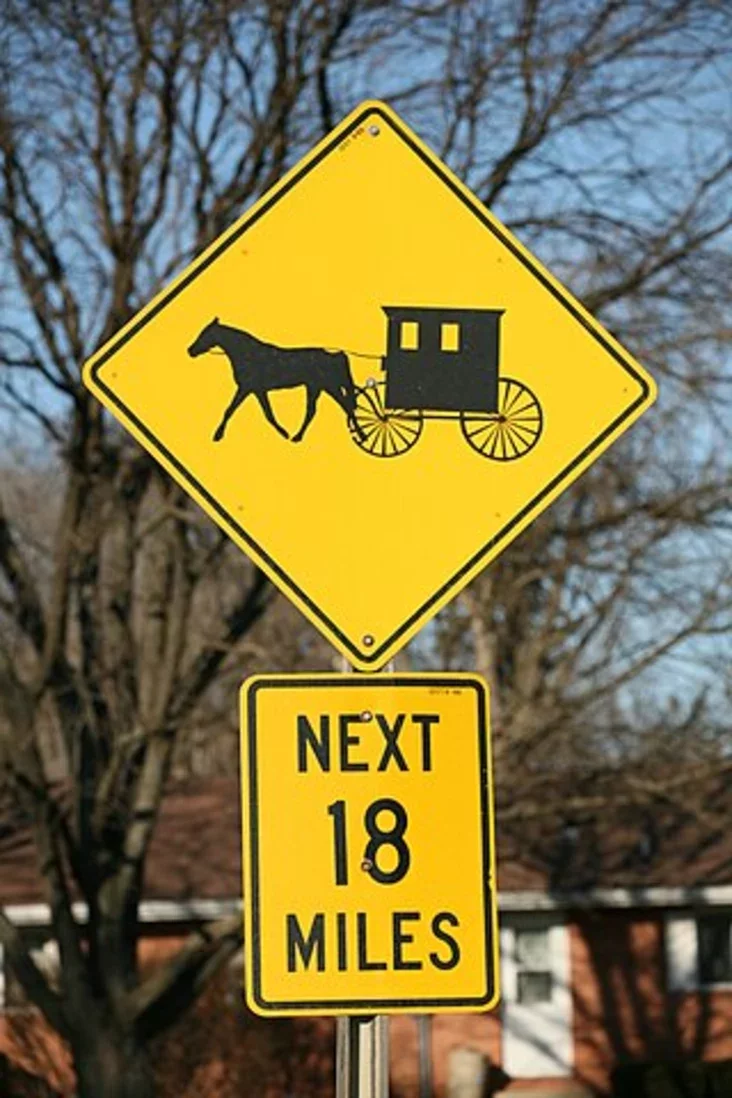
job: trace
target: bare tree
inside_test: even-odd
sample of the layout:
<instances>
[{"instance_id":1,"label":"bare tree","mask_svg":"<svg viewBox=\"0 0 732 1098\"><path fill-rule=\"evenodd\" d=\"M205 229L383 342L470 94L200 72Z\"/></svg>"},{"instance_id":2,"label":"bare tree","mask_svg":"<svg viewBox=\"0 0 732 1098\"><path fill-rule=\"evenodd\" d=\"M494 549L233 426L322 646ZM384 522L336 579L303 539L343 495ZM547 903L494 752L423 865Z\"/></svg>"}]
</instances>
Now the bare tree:
<instances>
[{"instance_id":1,"label":"bare tree","mask_svg":"<svg viewBox=\"0 0 732 1098\"><path fill-rule=\"evenodd\" d=\"M328 73L332 55L362 5L355 3L314 4L109 0L6 4L0 96L0 211L6 272L2 329L3 390L7 407L55 453L54 490L45 518L51 534L38 546L27 513L7 498L0 523L3 631L0 659L3 764L11 788L31 821L61 957L61 989L55 990L36 966L18 930L0 913L0 937L6 957L31 999L72 1048L80 1095L142 1097L153 1089L145 1050L148 1042L186 1008L204 980L240 943L239 919L203 929L165 967L144 976L137 967L137 917L146 857L177 741L233 652L244 642L270 602L271 589L261 573L241 559L233 566L226 542L155 465L111 424L80 384L80 365L97 344L115 331L166 276L226 225L248 199L275 181L293 156L329 122ZM54 734L64 750L68 780L51 786L46 746ZM85 902L88 917L80 924L71 909L77 897ZM229 583L211 581L225 566Z\"/></svg>"},{"instance_id":2,"label":"bare tree","mask_svg":"<svg viewBox=\"0 0 732 1098\"><path fill-rule=\"evenodd\" d=\"M658 405L445 612L417 659L452 666L476 665L493 685L497 774L503 818L523 827L528 816L554 818L558 794L567 816L595 812L609 800L704 806L700 769L726 766L732 595L730 556L730 329L728 309L732 230L730 134L732 111L724 74L730 70L730 13L717 4L687 2L560 4L525 0L511 18L506 6L461 5L451 10L445 99L425 91L421 107L444 152L507 222L656 374L661 394Z\"/></svg>"},{"instance_id":3,"label":"bare tree","mask_svg":"<svg viewBox=\"0 0 732 1098\"><path fill-rule=\"evenodd\" d=\"M262 620L271 592L261 574L237 557L158 467L110 424L78 381L81 361L359 98L376 93L390 100L661 377L662 408L586 477L449 611L412 658L481 668L494 684L500 772L517 803L540 812L560 759L590 773L663 719L649 719L649 696L660 711L672 691L648 686L650 672L668 676L674 654L686 653L700 669L712 655L705 642L729 631L728 491L723 350L731 334L722 306L729 281L730 173L723 67L729 64L730 12L710 0L399 0L6 0L0 68L0 244L4 257L0 338L3 404L44 486L44 535L9 488L0 520L2 759L8 782L32 823L61 955L61 990L51 988L7 917L0 915L0 941L25 991L72 1048L81 1096L124 1098L152 1093L146 1043L183 1010L240 938L233 923L201 930L168 965L143 978L136 965L137 917L147 852L177 744L221 706L222 684L238 652L248 667L282 660L283 632L274 615ZM676 724L713 716L714 698L700 686ZM55 736L69 777L61 791L50 784L47 743ZM288 640L290 658L312 659L302 634ZM84 899L89 916L80 924L71 912L74 897ZM645 710L633 706L632 683L644 682ZM52 465L37 456L40 443L55 456Z\"/></svg>"}]
</instances>

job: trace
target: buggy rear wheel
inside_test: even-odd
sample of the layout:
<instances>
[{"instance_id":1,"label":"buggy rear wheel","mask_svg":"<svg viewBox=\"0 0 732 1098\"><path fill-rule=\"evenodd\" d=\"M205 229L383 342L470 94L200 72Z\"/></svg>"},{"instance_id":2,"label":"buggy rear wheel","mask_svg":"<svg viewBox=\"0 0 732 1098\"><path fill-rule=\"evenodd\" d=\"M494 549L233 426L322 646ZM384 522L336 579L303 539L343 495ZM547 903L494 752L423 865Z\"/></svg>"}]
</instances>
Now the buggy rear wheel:
<instances>
[{"instance_id":1,"label":"buggy rear wheel","mask_svg":"<svg viewBox=\"0 0 732 1098\"><path fill-rule=\"evenodd\" d=\"M470 446L487 459L505 462L515 460L527 454L538 442L543 428L543 415L539 401L531 390L524 384L511 378L501 377L498 384L498 408L496 413L486 414L461 412L460 417L462 431Z\"/></svg>"},{"instance_id":2,"label":"buggy rear wheel","mask_svg":"<svg viewBox=\"0 0 732 1098\"><path fill-rule=\"evenodd\" d=\"M356 389L356 400L351 431L353 439L359 447L373 456L385 458L399 456L405 453L415 445L423 429L423 418L420 410L388 410L385 405L385 383L380 381L370 386Z\"/></svg>"}]
</instances>

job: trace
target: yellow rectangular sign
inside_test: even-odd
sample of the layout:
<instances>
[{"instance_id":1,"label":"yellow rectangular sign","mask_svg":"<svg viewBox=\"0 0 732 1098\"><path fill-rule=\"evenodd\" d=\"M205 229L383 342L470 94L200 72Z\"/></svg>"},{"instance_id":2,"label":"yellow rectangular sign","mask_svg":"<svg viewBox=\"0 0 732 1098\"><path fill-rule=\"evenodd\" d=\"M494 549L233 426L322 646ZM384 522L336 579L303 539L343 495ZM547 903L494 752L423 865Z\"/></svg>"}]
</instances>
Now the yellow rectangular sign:
<instances>
[{"instance_id":1,"label":"yellow rectangular sign","mask_svg":"<svg viewBox=\"0 0 732 1098\"><path fill-rule=\"evenodd\" d=\"M261 676L248 681L242 689L246 991L250 1008L264 1015L402 1013L490 1009L498 1000L498 978L492 795L487 686L480 678L466 674Z\"/></svg>"}]
</instances>

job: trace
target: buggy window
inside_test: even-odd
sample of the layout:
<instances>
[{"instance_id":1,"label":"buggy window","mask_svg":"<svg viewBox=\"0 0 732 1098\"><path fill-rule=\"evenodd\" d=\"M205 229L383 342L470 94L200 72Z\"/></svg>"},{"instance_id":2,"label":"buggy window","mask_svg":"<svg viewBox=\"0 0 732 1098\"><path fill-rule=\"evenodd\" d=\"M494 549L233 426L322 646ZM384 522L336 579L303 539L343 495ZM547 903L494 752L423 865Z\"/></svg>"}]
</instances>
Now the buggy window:
<instances>
[{"instance_id":1,"label":"buggy window","mask_svg":"<svg viewBox=\"0 0 732 1098\"><path fill-rule=\"evenodd\" d=\"M460 349L460 325L457 323L443 323L441 326L441 350L444 352L458 352Z\"/></svg>"},{"instance_id":2,"label":"buggy window","mask_svg":"<svg viewBox=\"0 0 732 1098\"><path fill-rule=\"evenodd\" d=\"M419 346L419 326L417 322L411 321L403 321L400 325L400 348L403 350L417 350Z\"/></svg>"}]
</instances>

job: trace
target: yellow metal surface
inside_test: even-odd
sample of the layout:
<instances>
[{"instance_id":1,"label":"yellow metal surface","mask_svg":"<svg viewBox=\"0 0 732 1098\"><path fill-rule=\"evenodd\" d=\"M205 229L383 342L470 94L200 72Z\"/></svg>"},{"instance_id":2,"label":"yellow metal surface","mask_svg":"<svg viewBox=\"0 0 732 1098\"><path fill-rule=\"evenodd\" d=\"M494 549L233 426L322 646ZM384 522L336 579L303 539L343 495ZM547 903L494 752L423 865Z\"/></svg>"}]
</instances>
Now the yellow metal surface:
<instances>
[{"instance_id":1,"label":"yellow metal surface","mask_svg":"<svg viewBox=\"0 0 732 1098\"><path fill-rule=\"evenodd\" d=\"M266 676L249 680L242 689L242 712L246 989L249 1006L263 1014L399 1013L490 1009L498 998L493 822L487 686L474 675Z\"/></svg>"},{"instance_id":2,"label":"yellow metal surface","mask_svg":"<svg viewBox=\"0 0 732 1098\"><path fill-rule=\"evenodd\" d=\"M347 119L86 364L84 377L91 390L357 667L374 670L384 663L636 419L656 396L651 379L386 106L367 102ZM443 355L428 365L430 372L445 370L459 406L468 347L455 310L500 311L499 409L463 428L458 411L438 418L416 410L376 431L370 421L359 437L344 408L357 388L365 416L385 377L388 306L445 310L445 320L434 340ZM255 375L245 349L237 373L222 346L211 341L223 327L251 335L271 350L257 383L270 399L272 422L253 392L220 428L224 411ZM399 354L424 355L423 333L408 315L394 332ZM298 442L309 387L319 401L306 432ZM275 351L293 387L279 387ZM316 348L316 360L292 357L297 348Z\"/></svg>"}]
</instances>

